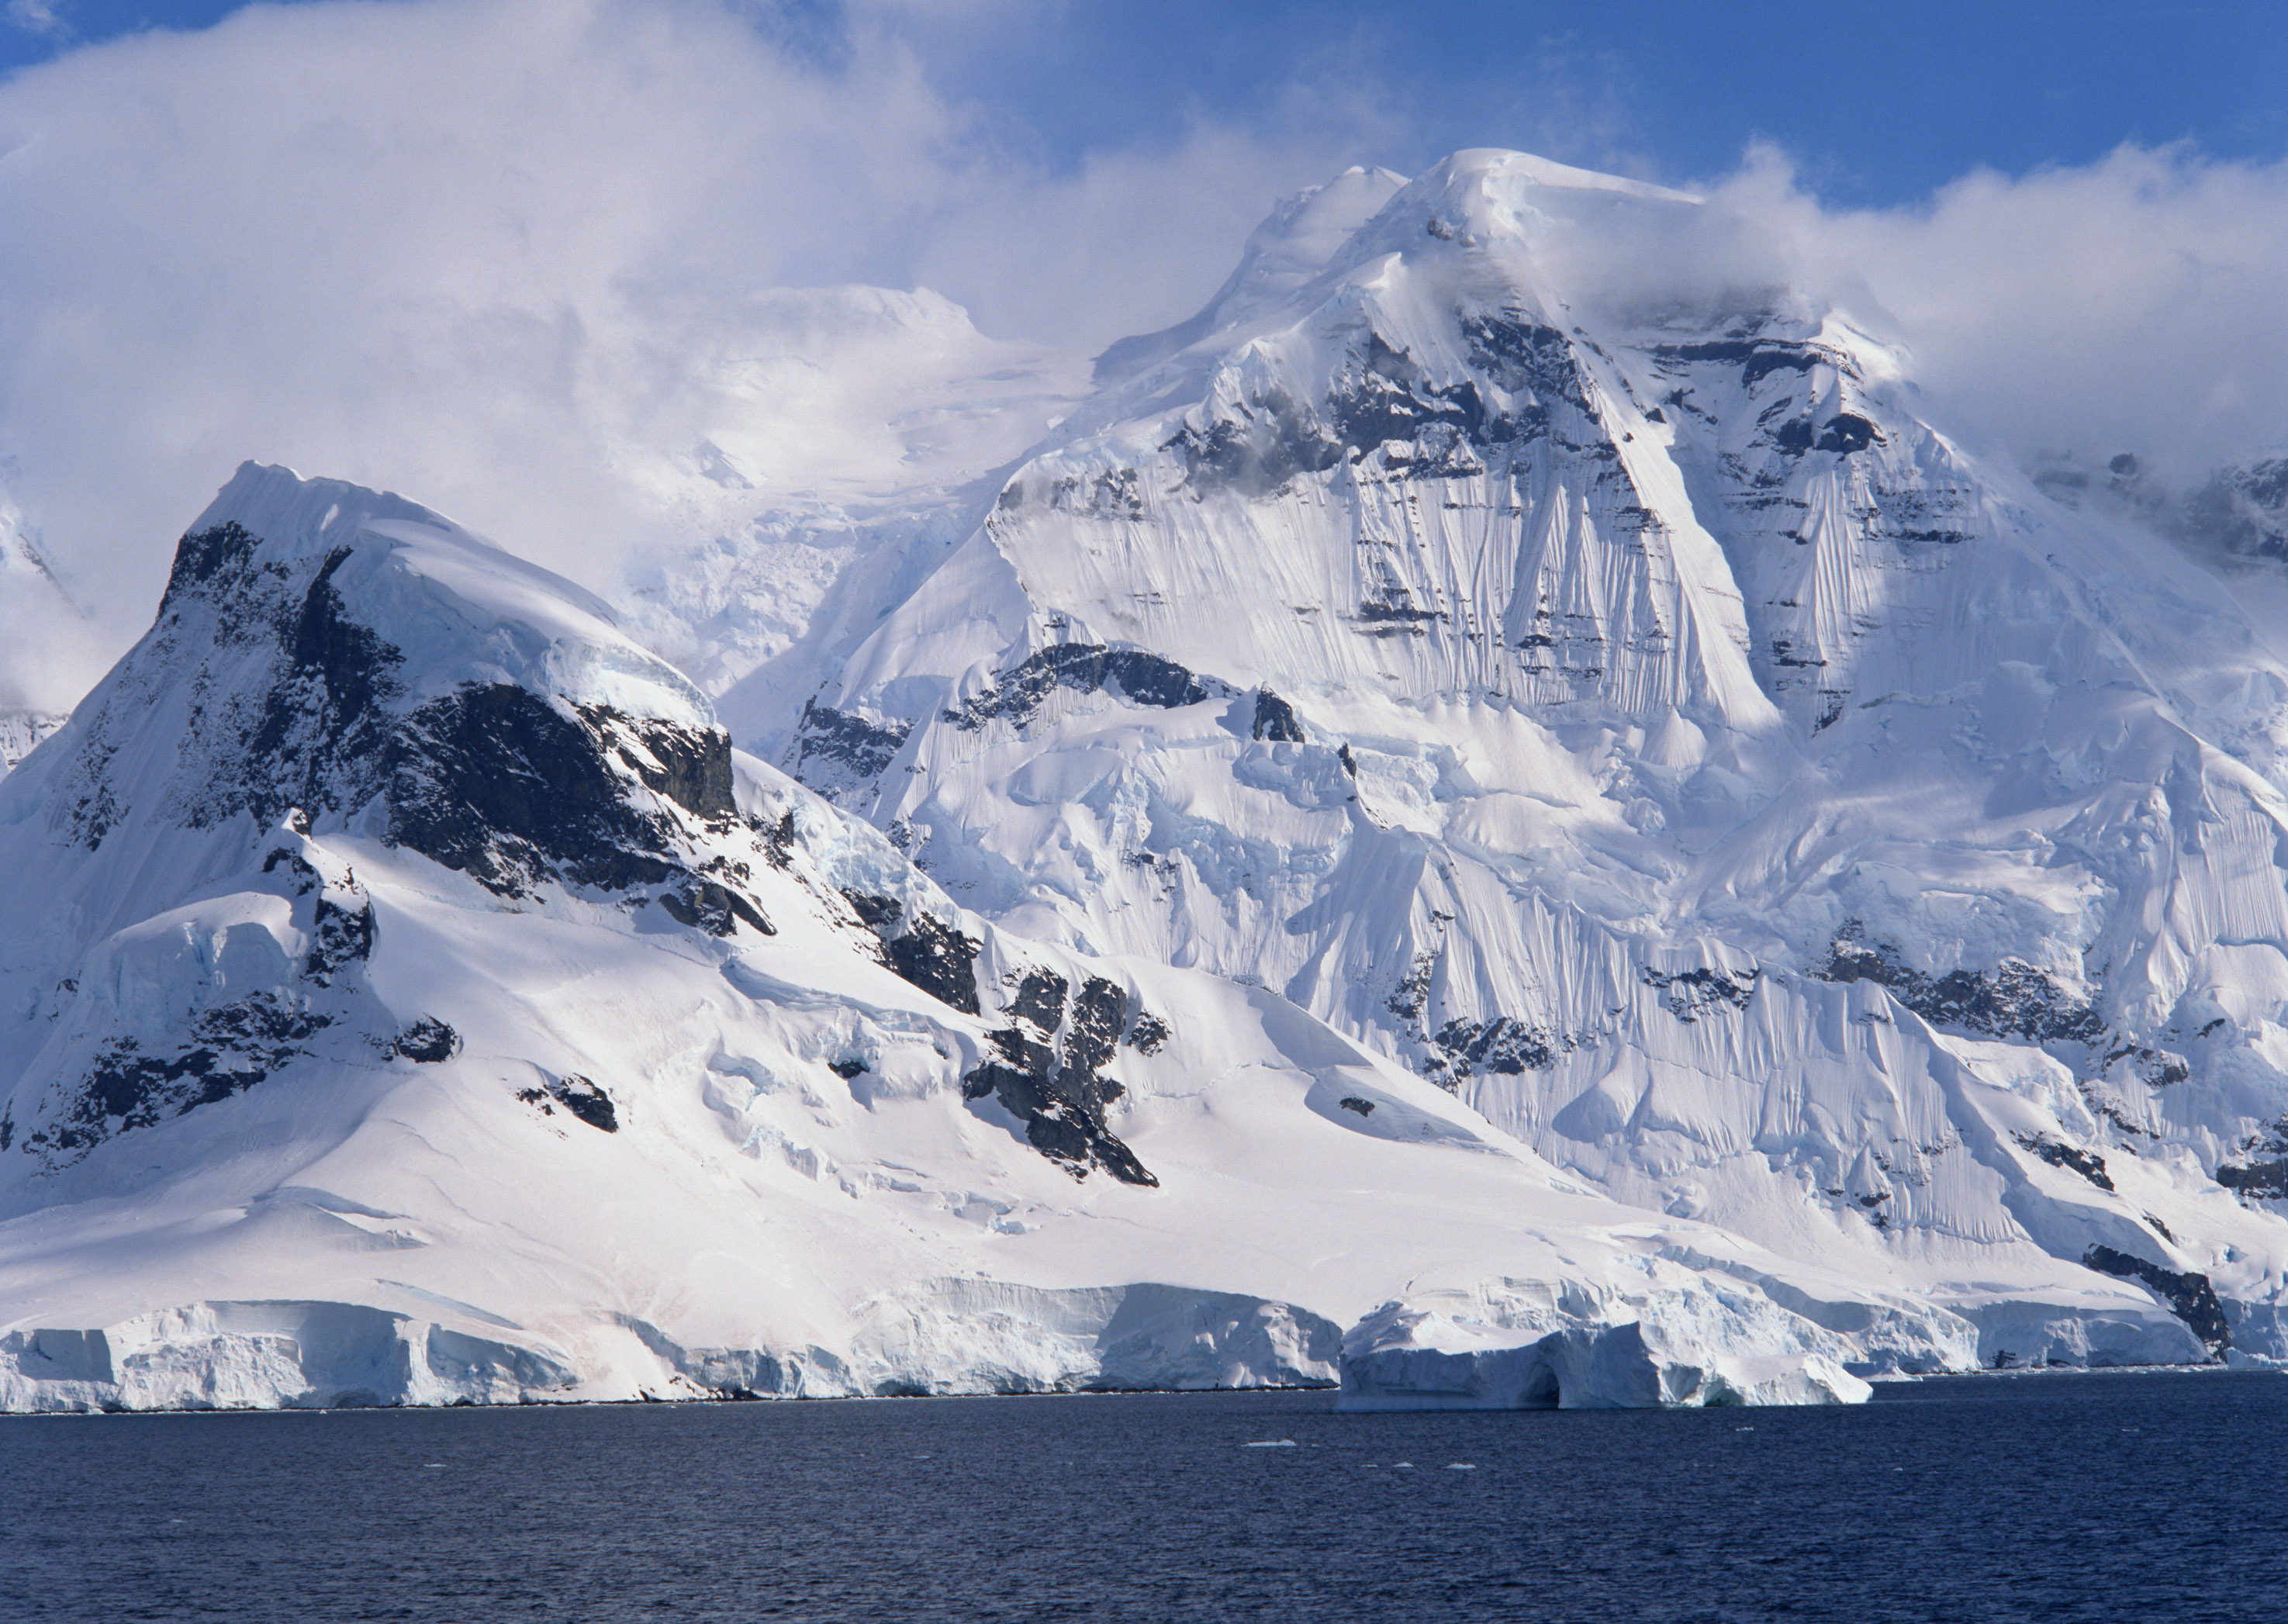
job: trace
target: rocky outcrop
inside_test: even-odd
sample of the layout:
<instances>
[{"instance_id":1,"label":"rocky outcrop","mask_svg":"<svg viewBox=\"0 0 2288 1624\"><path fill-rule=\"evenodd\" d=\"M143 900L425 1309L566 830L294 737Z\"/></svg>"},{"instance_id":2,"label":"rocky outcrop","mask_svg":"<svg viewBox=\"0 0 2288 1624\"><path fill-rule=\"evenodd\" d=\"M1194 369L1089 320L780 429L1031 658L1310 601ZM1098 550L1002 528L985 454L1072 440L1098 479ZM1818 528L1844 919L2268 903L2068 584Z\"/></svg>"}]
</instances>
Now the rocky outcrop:
<instances>
[{"instance_id":1,"label":"rocky outcrop","mask_svg":"<svg viewBox=\"0 0 2288 1624\"><path fill-rule=\"evenodd\" d=\"M1903 963L1896 948L1863 942L1855 922L1839 934L1817 975L1833 982L1872 981L1886 987L1899 1002L1933 1023L1994 1036L2019 1037L2038 1042L2062 1040L2095 1045L2104 1037L2106 1025L2095 1010L2069 994L2046 974L2021 960L2005 960L1992 971L1960 968L1934 978Z\"/></svg>"},{"instance_id":2,"label":"rocky outcrop","mask_svg":"<svg viewBox=\"0 0 2288 1624\"><path fill-rule=\"evenodd\" d=\"M1101 1073L1117 1049L1125 1020L1126 994L1111 981L1092 977L1075 994L1063 978L1045 970L1024 971L1003 1010L1011 1024L990 1034L999 1057L973 1068L962 1081L965 1098L994 1100L1018 1120L1032 1146L1082 1178L1092 1168L1101 1168L1124 1183L1156 1187L1159 1182L1107 1125L1107 1110L1125 1093L1123 1085Z\"/></svg>"},{"instance_id":3,"label":"rocky outcrop","mask_svg":"<svg viewBox=\"0 0 2288 1624\"><path fill-rule=\"evenodd\" d=\"M1109 690L1133 705L1170 709L1230 694L1227 685L1199 677L1173 661L1146 652L1076 644L1045 648L996 677L992 686L942 717L945 721L965 731L975 731L996 719L1021 729L1036 717L1051 694L1060 688L1085 693Z\"/></svg>"},{"instance_id":4,"label":"rocky outcrop","mask_svg":"<svg viewBox=\"0 0 2288 1624\"><path fill-rule=\"evenodd\" d=\"M2085 1253L2084 1263L2089 1269L2117 1278L2135 1279L2162 1298L2213 1355L2220 1355L2232 1344L2228 1320L2207 1275L2179 1271L2094 1243Z\"/></svg>"}]
</instances>

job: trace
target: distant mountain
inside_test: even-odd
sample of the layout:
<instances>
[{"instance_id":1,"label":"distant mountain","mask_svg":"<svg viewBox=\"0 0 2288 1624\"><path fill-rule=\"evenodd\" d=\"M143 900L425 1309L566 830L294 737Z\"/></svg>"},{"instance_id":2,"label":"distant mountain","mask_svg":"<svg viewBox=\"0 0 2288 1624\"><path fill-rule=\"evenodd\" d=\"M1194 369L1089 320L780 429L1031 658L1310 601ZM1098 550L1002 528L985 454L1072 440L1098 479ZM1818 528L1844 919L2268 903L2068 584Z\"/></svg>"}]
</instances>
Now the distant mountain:
<instances>
[{"instance_id":1,"label":"distant mountain","mask_svg":"<svg viewBox=\"0 0 2288 1624\"><path fill-rule=\"evenodd\" d=\"M57 622L76 620L79 613L58 582L32 531L4 491L0 491L0 634L14 640L31 640L53 632ZM4 778L31 749L62 724L64 717L12 692L0 679L0 778Z\"/></svg>"}]
</instances>

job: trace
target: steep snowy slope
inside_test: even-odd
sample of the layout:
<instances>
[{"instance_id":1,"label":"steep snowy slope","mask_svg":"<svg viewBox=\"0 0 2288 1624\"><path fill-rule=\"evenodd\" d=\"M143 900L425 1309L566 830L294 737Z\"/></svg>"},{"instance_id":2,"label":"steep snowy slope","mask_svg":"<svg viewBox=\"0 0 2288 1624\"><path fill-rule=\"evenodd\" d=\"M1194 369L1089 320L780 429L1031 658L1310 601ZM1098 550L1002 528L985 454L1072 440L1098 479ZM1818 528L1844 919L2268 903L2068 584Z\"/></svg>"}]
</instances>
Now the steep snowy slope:
<instances>
[{"instance_id":1,"label":"steep snowy slope","mask_svg":"<svg viewBox=\"0 0 2288 1624\"><path fill-rule=\"evenodd\" d=\"M1274 284L1108 355L1106 387L1009 479L982 527L820 689L783 764L885 831L966 907L1073 951L1172 963L1273 991L1639 1209L1717 1222L1786 1256L1926 1293L1974 1319L1985 1359L2283 1356L2288 1186L2288 669L2277 619L2154 539L1976 463L1920 417L1903 361L1841 313L1770 292L1707 308L1570 284L1585 239L1657 241L1690 198L1508 153L1463 153L1402 188L1348 237L1299 238ZM2174 1318L2098 1328L2128 1298Z\"/></svg>"},{"instance_id":2,"label":"steep snowy slope","mask_svg":"<svg viewBox=\"0 0 2288 1624\"><path fill-rule=\"evenodd\" d=\"M1972 1358L1971 1327L1879 1279L1787 1260L1690 1218L1651 1219L1580 1188L1475 1111L1274 994L1196 970L1029 942L953 904L878 833L732 748L706 700L586 594L397 497L248 464L183 539L153 629L0 793L0 1406L76 1407L1331 1382L1348 1349L1354 1403L1785 1401L1864 1396L1846 1368L1937 1368ZM2093 1276L2084 1305L2128 1346L2174 1327L2140 1295Z\"/></svg>"}]
</instances>

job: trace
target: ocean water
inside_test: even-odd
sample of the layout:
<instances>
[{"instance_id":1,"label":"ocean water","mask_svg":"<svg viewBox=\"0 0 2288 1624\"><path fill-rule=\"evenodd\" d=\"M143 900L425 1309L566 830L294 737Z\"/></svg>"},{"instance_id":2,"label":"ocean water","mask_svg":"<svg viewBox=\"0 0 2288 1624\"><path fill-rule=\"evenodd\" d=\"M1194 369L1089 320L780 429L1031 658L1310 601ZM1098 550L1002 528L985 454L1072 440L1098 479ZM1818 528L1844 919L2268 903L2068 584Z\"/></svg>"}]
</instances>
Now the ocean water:
<instances>
[{"instance_id":1,"label":"ocean water","mask_svg":"<svg viewBox=\"0 0 2288 1624\"><path fill-rule=\"evenodd\" d=\"M1338 1415L1328 1394L1292 1393L0 1419L0 1620L2268 1620L2288 1616L2288 1378L2262 1373L1984 1376L1883 1387L1865 1407L1807 1410Z\"/></svg>"}]
</instances>

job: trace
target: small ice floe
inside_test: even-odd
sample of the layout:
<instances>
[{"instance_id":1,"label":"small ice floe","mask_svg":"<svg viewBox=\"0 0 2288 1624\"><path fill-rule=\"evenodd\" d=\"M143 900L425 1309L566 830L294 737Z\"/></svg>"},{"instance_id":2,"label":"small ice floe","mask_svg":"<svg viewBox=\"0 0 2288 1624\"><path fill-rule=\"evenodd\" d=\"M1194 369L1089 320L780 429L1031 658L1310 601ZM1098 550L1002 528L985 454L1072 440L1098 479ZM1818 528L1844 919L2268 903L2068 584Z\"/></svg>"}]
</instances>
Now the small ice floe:
<instances>
[{"instance_id":1,"label":"small ice floe","mask_svg":"<svg viewBox=\"0 0 2288 1624\"><path fill-rule=\"evenodd\" d=\"M1467 1462L1450 1462L1446 1465L1445 1470L1461 1471L1476 1470L1475 1463Z\"/></svg>"},{"instance_id":2,"label":"small ice floe","mask_svg":"<svg viewBox=\"0 0 2288 1624\"><path fill-rule=\"evenodd\" d=\"M1277 1439L1275 1440L1259 1440L1247 1442L1242 1446L1249 1448L1291 1448L1299 1446L1293 1439Z\"/></svg>"},{"instance_id":3,"label":"small ice floe","mask_svg":"<svg viewBox=\"0 0 2288 1624\"><path fill-rule=\"evenodd\" d=\"M441 1470L444 1468L445 1462L430 1462L425 1463L424 1470Z\"/></svg>"},{"instance_id":4,"label":"small ice floe","mask_svg":"<svg viewBox=\"0 0 2288 1624\"><path fill-rule=\"evenodd\" d=\"M1752 1425L1736 1426L1734 1430L1737 1432L1753 1431L1755 1428Z\"/></svg>"},{"instance_id":5,"label":"small ice floe","mask_svg":"<svg viewBox=\"0 0 2288 1624\"><path fill-rule=\"evenodd\" d=\"M1394 1470L1413 1470L1413 1462L1402 1462L1394 1463Z\"/></svg>"}]
</instances>

